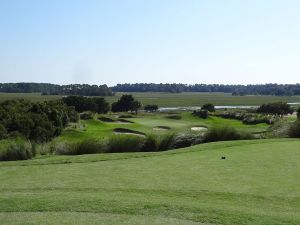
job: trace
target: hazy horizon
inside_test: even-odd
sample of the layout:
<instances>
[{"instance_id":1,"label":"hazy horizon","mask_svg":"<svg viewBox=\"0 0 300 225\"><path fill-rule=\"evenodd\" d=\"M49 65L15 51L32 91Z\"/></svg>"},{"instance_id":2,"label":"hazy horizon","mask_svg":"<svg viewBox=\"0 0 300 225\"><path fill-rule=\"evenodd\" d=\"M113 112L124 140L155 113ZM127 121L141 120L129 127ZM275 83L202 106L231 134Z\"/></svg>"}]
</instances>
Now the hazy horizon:
<instances>
[{"instance_id":1,"label":"hazy horizon","mask_svg":"<svg viewBox=\"0 0 300 225\"><path fill-rule=\"evenodd\" d=\"M298 64L300 48L300 13L300 1L293 0L245 1L230 0L226 1L201 1L191 0L185 1L173 0L143 2L135 0L119 1L72 1L68 0L43 2L33 0L23 1L12 0L0 3L0 82L27 82L65 84L83 83L90 84L105 84L112 86L118 83L180 83L193 84L197 83L212 84L264 84L268 83L289 84L300 83L300 68Z\"/></svg>"}]
</instances>

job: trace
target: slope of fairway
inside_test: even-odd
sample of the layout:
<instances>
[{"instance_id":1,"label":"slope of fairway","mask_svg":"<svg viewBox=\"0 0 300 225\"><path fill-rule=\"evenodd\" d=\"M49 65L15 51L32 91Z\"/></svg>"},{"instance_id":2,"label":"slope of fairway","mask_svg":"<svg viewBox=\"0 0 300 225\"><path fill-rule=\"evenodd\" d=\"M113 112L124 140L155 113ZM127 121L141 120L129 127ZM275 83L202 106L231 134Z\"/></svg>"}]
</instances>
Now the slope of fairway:
<instances>
[{"instance_id":1,"label":"slope of fairway","mask_svg":"<svg viewBox=\"0 0 300 225\"><path fill-rule=\"evenodd\" d=\"M1 224L208 224L241 225L245 224L292 225L300 225L300 140L287 140L246 141L211 143L173 151L153 153L102 154L96 155L46 157L29 161L0 163L0 218ZM226 156L225 161L220 158Z\"/></svg>"}]
</instances>

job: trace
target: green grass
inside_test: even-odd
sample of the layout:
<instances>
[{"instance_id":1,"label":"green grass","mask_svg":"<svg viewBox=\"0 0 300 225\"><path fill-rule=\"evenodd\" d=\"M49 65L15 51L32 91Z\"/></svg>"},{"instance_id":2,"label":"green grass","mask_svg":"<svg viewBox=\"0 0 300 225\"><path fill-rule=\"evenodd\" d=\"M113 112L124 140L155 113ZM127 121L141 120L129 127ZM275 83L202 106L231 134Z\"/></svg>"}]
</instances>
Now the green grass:
<instances>
[{"instance_id":1,"label":"green grass","mask_svg":"<svg viewBox=\"0 0 300 225\"><path fill-rule=\"evenodd\" d=\"M212 103L215 105L220 105L224 106L229 105L259 105L265 103L280 101L291 102L300 102L300 96L282 96L284 97L276 96L233 96L228 93L180 93L176 94L170 93L130 93L145 105L150 104L156 104L162 107L167 107L200 106L206 103ZM0 102L5 100L12 99L23 98L34 101L40 101L57 99L63 96L44 96L39 93L0 93ZM106 97L107 101L111 103L116 101L123 93L116 93L115 96Z\"/></svg>"},{"instance_id":2,"label":"green grass","mask_svg":"<svg viewBox=\"0 0 300 225\"><path fill-rule=\"evenodd\" d=\"M153 153L139 153L105 154L73 156L46 156L27 161L11 162L0 162L0 218L1 224L161 224L209 224L232 225L300 225L300 153L299 149L300 141L288 139L262 140L210 143L172 151ZM226 160L220 160L221 156L226 156Z\"/></svg>"}]
</instances>

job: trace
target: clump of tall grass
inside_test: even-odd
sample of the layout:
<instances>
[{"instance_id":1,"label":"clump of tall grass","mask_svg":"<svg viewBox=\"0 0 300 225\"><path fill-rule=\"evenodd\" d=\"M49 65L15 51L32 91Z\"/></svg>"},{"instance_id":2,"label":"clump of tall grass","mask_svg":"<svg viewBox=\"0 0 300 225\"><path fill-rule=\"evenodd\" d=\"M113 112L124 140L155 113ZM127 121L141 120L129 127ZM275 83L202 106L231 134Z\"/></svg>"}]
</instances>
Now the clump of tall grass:
<instances>
[{"instance_id":1,"label":"clump of tall grass","mask_svg":"<svg viewBox=\"0 0 300 225\"><path fill-rule=\"evenodd\" d=\"M111 153L122 152L137 152L141 151L142 148L145 141L145 137L128 134L114 134L116 135L112 135L108 140L107 145L107 151Z\"/></svg>"},{"instance_id":2,"label":"clump of tall grass","mask_svg":"<svg viewBox=\"0 0 300 225\"><path fill-rule=\"evenodd\" d=\"M159 135L151 134L147 135L143 147L141 151L149 152L162 151L168 150L172 148L173 140L174 142L175 134L173 133L166 133L168 134L163 134Z\"/></svg>"},{"instance_id":3,"label":"clump of tall grass","mask_svg":"<svg viewBox=\"0 0 300 225\"><path fill-rule=\"evenodd\" d=\"M106 143L105 142L90 138L91 139L86 139L81 141L75 142L57 142L52 144L52 148L51 152L55 154L64 155L75 155L90 154L103 153L107 151Z\"/></svg>"},{"instance_id":4,"label":"clump of tall grass","mask_svg":"<svg viewBox=\"0 0 300 225\"><path fill-rule=\"evenodd\" d=\"M173 133L166 133L168 134L160 135L158 138L159 143L158 146L158 151L163 151L171 149L172 144L174 140L175 134Z\"/></svg>"},{"instance_id":5,"label":"clump of tall grass","mask_svg":"<svg viewBox=\"0 0 300 225\"><path fill-rule=\"evenodd\" d=\"M12 140L6 141L5 145L4 145L3 149L0 149L0 161L8 161L21 160L25 160L33 158L35 156L35 152L32 150L32 146L30 142L26 140L20 139L15 139L17 140Z\"/></svg>"},{"instance_id":6,"label":"clump of tall grass","mask_svg":"<svg viewBox=\"0 0 300 225\"><path fill-rule=\"evenodd\" d=\"M289 137L294 138L300 138L300 120L297 120L297 121L293 123L290 127L289 132Z\"/></svg>"},{"instance_id":7,"label":"clump of tall grass","mask_svg":"<svg viewBox=\"0 0 300 225\"><path fill-rule=\"evenodd\" d=\"M157 135L152 134L148 134L143 144L141 151L146 152L150 152L157 151L159 145L159 141L158 140Z\"/></svg>"},{"instance_id":8,"label":"clump of tall grass","mask_svg":"<svg viewBox=\"0 0 300 225\"><path fill-rule=\"evenodd\" d=\"M110 137L107 144L108 146L108 152L115 152L113 153L120 152L151 152L162 151L166 150L171 149L172 143L174 139L174 135L173 133L170 133L162 135L149 134L144 137L140 136L130 135L114 135Z\"/></svg>"},{"instance_id":9,"label":"clump of tall grass","mask_svg":"<svg viewBox=\"0 0 300 225\"><path fill-rule=\"evenodd\" d=\"M245 140L252 139L254 138L252 134L244 132L238 132L235 128L229 127L225 127L221 126L223 127L214 127L212 128L204 135L203 142L214 142L221 141L240 140Z\"/></svg>"},{"instance_id":10,"label":"clump of tall grass","mask_svg":"<svg viewBox=\"0 0 300 225\"><path fill-rule=\"evenodd\" d=\"M101 141L94 139L87 139L85 140L84 140L75 144L73 144L73 150L72 152L74 155L89 154L103 153L107 151L107 147L106 146L105 141Z\"/></svg>"}]
</instances>

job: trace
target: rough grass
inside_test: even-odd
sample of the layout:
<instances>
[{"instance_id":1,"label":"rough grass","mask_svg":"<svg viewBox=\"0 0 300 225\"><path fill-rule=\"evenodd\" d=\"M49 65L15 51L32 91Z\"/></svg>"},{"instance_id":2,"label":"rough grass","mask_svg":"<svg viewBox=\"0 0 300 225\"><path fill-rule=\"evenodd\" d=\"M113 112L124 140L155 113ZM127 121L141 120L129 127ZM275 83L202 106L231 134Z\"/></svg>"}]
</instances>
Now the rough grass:
<instances>
[{"instance_id":1,"label":"rough grass","mask_svg":"<svg viewBox=\"0 0 300 225\"><path fill-rule=\"evenodd\" d=\"M299 140L287 140L242 141L210 143L179 150L155 153L135 153L45 157L28 161L0 163L0 187L0 218L1 224L156 224L179 224L264 225L298 225L300 221L300 191L299 187L300 167ZM226 160L222 160L221 156L226 156Z\"/></svg>"},{"instance_id":2,"label":"rough grass","mask_svg":"<svg viewBox=\"0 0 300 225\"><path fill-rule=\"evenodd\" d=\"M132 93L134 97L141 101L143 105L156 104L160 107L173 107L196 106L201 106L209 102L215 105L260 105L267 102L300 102L300 96L233 96L229 93ZM9 99L23 98L35 101L42 101L56 99L63 97L61 96L44 96L38 93L0 93L0 101L3 101ZM111 103L117 101L123 93L116 93L116 96L111 96L105 97L107 101Z\"/></svg>"}]
</instances>

